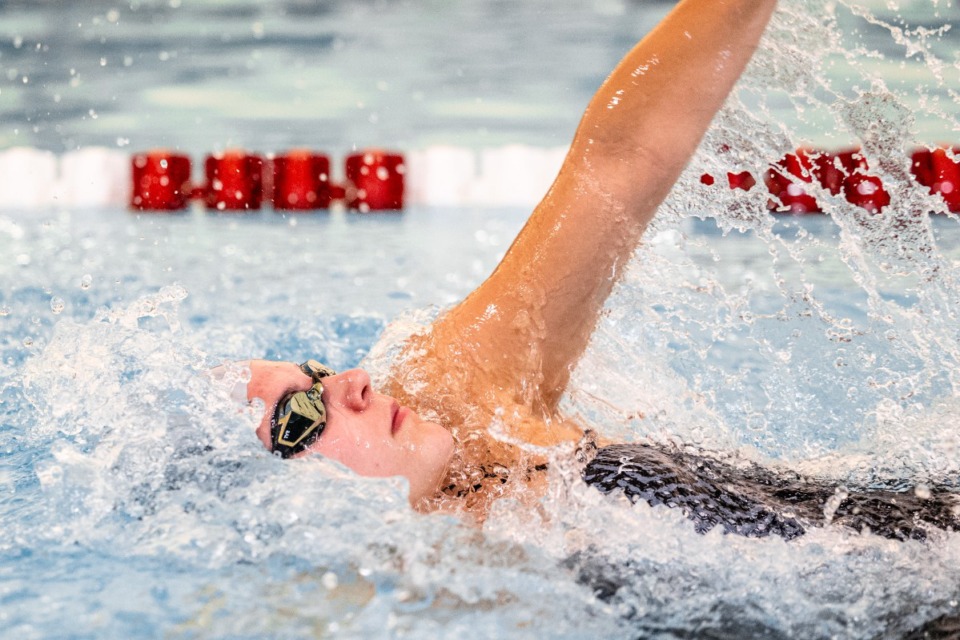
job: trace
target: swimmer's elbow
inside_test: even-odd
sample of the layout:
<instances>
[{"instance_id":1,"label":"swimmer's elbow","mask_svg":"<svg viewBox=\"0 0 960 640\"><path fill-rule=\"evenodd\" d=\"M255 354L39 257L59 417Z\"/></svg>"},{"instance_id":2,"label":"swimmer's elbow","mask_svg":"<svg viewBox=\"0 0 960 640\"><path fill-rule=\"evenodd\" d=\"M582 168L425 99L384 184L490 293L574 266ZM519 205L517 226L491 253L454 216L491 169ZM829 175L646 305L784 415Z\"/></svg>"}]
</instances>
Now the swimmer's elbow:
<instances>
[{"instance_id":1,"label":"swimmer's elbow","mask_svg":"<svg viewBox=\"0 0 960 640\"><path fill-rule=\"evenodd\" d=\"M643 205L657 206L666 196L685 167L692 152L679 154L675 150L651 141L637 140L631 137L623 137L619 139L604 141L598 144L585 167L602 195L608 197L613 196L624 205L633 208Z\"/></svg>"}]
</instances>

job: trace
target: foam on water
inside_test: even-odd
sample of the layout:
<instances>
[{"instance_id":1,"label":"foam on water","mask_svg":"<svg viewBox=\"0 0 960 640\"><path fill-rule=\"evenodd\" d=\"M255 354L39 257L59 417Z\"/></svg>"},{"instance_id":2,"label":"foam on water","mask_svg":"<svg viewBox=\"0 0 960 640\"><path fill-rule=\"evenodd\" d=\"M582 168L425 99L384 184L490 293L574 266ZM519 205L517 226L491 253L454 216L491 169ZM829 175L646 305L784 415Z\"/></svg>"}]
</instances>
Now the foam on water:
<instances>
[{"instance_id":1,"label":"foam on water","mask_svg":"<svg viewBox=\"0 0 960 640\"><path fill-rule=\"evenodd\" d=\"M389 320L408 309L453 303L488 274L523 221L524 212L414 209L401 216L351 217L336 213L307 218L201 216L125 218L117 211L0 214L0 515L0 624L14 637L92 636L287 637L341 633L349 637L502 637L895 637L942 614L956 613L960 594L960 536L949 532L906 544L826 527L792 542L697 534L680 513L606 498L580 483L572 451L556 451L546 498L531 506L521 490L499 502L481 530L445 514L420 515L408 509L403 481L360 479L334 462L313 458L286 462L266 454L252 434L258 407L244 408L229 397L244 368L232 367L221 381L204 374L211 365L255 355L292 360L313 355L341 369L361 362ZM911 482L956 484L960 460L957 390L960 230L942 204L909 181L905 148L918 142L917 119L940 121L945 136L958 132L958 96L948 81L958 63L942 54L953 4L933 0L869 9L849 2L785 2L739 92L723 112L609 302L594 341L575 374L565 408L612 439L670 440L843 481L866 483L891 477ZM873 171L891 188L891 205L874 217L821 190L830 219L774 219L765 212L767 194L706 187L700 174L762 169L805 140L810 123L842 140L860 139ZM921 79L891 78L871 42L892 39L909 59L923 58ZM431 317L428 311L393 324L387 337L410 332ZM368 365L381 372L391 344L380 344ZM599 599L593 589L619 589L614 597Z\"/></svg>"}]
</instances>

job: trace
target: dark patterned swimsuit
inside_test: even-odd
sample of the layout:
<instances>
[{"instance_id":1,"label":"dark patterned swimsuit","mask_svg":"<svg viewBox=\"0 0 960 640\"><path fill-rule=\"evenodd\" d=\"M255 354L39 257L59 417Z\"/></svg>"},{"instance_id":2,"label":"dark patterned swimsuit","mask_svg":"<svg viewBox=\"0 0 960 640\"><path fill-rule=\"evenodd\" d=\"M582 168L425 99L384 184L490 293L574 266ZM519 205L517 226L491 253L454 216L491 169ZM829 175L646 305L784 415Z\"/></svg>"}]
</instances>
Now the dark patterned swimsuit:
<instances>
[{"instance_id":1,"label":"dark patterned swimsuit","mask_svg":"<svg viewBox=\"0 0 960 640\"><path fill-rule=\"evenodd\" d=\"M719 526L728 533L751 537L779 536L788 540L802 535L811 527L827 524L825 512L832 511L831 523L897 540L925 540L930 530L960 530L960 522L954 512L956 487L936 487L927 494L904 485L842 490L837 486L789 472L776 472L753 464L729 465L705 456L651 445L631 444L607 446L599 449L583 470L583 479L603 493L622 492L634 503L642 500L653 506L664 505L682 510L701 534ZM672 629L635 611L624 599L624 617L637 623L637 638L665 635L678 638L766 638L787 637L778 631L744 618L741 610L712 612L716 617L692 630ZM643 571L622 558L610 559L593 547L579 551L566 560L565 565L577 572L577 579L591 588L599 599L612 601L637 580L637 573ZM948 612L907 632L903 639L960 638L960 615Z\"/></svg>"},{"instance_id":2,"label":"dark patterned swimsuit","mask_svg":"<svg viewBox=\"0 0 960 640\"><path fill-rule=\"evenodd\" d=\"M825 509L829 503L833 512L832 523L898 540L924 540L931 528L953 530L960 527L954 508L957 503L952 492L937 488L926 494L912 489L886 487L846 490L793 473L775 472L757 465L731 466L704 456L643 444L603 446L582 472L584 480L604 493L622 491L633 503L642 500L653 506L664 505L679 509L694 522L697 532L704 533L720 525L725 532L751 537L779 536L788 540L803 535L808 528L826 524Z\"/></svg>"}]
</instances>

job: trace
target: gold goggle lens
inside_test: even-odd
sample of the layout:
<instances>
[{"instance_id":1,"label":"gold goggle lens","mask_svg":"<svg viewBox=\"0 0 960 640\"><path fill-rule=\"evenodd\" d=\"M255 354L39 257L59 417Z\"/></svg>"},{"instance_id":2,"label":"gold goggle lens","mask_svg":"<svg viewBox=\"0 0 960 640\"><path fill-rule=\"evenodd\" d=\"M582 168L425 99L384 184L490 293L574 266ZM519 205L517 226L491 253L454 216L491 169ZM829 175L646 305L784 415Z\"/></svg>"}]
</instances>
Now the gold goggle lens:
<instances>
[{"instance_id":1,"label":"gold goggle lens","mask_svg":"<svg viewBox=\"0 0 960 640\"><path fill-rule=\"evenodd\" d=\"M320 381L324 378L335 375L335 371L315 360L310 360L300 365L301 370L315 381L310 390L297 392L282 400L277 406L273 419L271 432L274 451L280 453L282 457L286 458L302 451L315 442L321 435L326 426L326 409L322 401L323 386Z\"/></svg>"}]
</instances>

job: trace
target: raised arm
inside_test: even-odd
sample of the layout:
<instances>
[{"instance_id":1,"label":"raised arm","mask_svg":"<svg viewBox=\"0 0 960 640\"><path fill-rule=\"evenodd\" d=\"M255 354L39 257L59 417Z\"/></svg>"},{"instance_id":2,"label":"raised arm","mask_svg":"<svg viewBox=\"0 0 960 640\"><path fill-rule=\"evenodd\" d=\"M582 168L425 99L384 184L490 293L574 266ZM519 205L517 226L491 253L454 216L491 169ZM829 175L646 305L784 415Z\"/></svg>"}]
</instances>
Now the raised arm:
<instances>
[{"instance_id":1,"label":"raised arm","mask_svg":"<svg viewBox=\"0 0 960 640\"><path fill-rule=\"evenodd\" d=\"M775 0L684 0L622 60L596 93L585 112L560 173L494 273L466 299L437 321L427 351L446 368L477 371L467 377L474 389L501 389L550 416L568 381L570 370L585 348L604 303L651 218L672 187L751 56L775 6ZM537 387L539 394L527 393Z\"/></svg>"}]
</instances>

